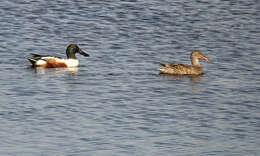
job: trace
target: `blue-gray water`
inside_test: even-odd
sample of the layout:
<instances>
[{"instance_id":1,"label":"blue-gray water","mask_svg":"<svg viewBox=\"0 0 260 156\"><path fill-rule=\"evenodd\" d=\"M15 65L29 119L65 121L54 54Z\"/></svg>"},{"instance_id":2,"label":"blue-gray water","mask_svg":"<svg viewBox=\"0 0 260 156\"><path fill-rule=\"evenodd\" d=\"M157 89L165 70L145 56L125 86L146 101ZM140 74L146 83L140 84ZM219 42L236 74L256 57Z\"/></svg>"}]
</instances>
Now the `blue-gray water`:
<instances>
[{"instance_id":1,"label":"blue-gray water","mask_svg":"<svg viewBox=\"0 0 260 156\"><path fill-rule=\"evenodd\" d=\"M260 3L256 0L216 0L210 1L202 0L198 1L180 0L108 0L100 1L92 0L84 1L76 0L70 1L64 0L52 1L30 0L5 0L0 2L0 87L0 155L84 155L112 156L119 155L126 156L191 155L206 156L210 155L225 156L255 156L260 155L260 32ZM65 56L66 46L71 43L75 43L90 55L89 59L79 55L80 67L73 69L32 69L29 62L25 59L31 53L48 54ZM210 63L202 62L206 74L197 77L176 77L159 75L155 69L162 63L180 62L190 64L189 55L193 49L200 49L203 54L211 59Z\"/></svg>"}]
</instances>

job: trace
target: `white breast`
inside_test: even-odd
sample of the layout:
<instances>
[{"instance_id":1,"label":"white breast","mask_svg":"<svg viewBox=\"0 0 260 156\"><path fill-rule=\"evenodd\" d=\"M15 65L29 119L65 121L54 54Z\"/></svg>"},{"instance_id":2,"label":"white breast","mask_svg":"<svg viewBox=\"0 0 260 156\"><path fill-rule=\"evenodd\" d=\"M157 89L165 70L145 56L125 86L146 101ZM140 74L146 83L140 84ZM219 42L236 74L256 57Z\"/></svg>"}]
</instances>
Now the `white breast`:
<instances>
[{"instance_id":1,"label":"white breast","mask_svg":"<svg viewBox=\"0 0 260 156\"><path fill-rule=\"evenodd\" d=\"M68 67L77 67L79 65L79 61L75 59L62 59L58 61L64 62L67 66Z\"/></svg>"}]
</instances>

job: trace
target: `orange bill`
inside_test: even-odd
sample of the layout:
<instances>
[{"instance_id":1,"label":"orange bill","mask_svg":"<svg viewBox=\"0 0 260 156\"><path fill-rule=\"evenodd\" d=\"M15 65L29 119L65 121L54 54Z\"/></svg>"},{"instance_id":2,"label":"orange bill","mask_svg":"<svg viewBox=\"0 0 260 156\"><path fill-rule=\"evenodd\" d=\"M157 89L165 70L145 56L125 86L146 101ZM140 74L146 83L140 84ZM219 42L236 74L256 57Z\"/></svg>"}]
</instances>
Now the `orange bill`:
<instances>
[{"instance_id":1,"label":"orange bill","mask_svg":"<svg viewBox=\"0 0 260 156\"><path fill-rule=\"evenodd\" d=\"M210 59L206 57L201 55L200 58L200 59L204 60L208 62L210 62Z\"/></svg>"}]
</instances>

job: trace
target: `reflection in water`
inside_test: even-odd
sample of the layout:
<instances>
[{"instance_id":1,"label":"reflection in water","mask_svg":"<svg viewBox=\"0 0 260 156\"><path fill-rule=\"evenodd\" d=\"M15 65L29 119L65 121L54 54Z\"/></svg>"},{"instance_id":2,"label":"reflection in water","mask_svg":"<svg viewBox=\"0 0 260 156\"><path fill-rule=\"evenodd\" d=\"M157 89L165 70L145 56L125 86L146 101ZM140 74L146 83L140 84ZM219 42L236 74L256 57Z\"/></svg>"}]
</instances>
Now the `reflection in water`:
<instances>
[{"instance_id":1,"label":"reflection in water","mask_svg":"<svg viewBox=\"0 0 260 156\"><path fill-rule=\"evenodd\" d=\"M179 75L165 74L160 74L162 77L168 80L170 79L183 80L188 77L191 83L192 82L200 82L202 79L201 75Z\"/></svg>"},{"instance_id":2,"label":"reflection in water","mask_svg":"<svg viewBox=\"0 0 260 156\"><path fill-rule=\"evenodd\" d=\"M37 68L33 68L35 72L35 73L40 74L47 74L51 73L52 74L57 74L61 72L65 72L63 71L67 72L67 73L72 75L78 72L78 67L64 68L49 68L35 67Z\"/></svg>"},{"instance_id":3,"label":"reflection in water","mask_svg":"<svg viewBox=\"0 0 260 156\"><path fill-rule=\"evenodd\" d=\"M192 91L193 93L197 93L201 91L200 83L197 83L200 82L203 80L202 75L180 75L164 74L160 74L164 79L168 80L170 79L183 80L187 78L189 78L189 80L191 83ZM192 83L194 82L198 82L196 83Z\"/></svg>"}]
</instances>

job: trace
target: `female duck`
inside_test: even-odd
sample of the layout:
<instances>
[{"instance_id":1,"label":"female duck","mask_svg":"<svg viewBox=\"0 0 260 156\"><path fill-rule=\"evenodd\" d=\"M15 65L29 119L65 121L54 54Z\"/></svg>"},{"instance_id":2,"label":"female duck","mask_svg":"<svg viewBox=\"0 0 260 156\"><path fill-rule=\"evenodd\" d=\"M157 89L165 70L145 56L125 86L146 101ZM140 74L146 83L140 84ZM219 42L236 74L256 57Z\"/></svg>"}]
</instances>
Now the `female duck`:
<instances>
[{"instance_id":1,"label":"female duck","mask_svg":"<svg viewBox=\"0 0 260 156\"><path fill-rule=\"evenodd\" d=\"M70 44L67 48L66 52L67 58L67 59L54 56L46 55L44 55L32 54L33 57L27 58L32 64L33 67L38 67L51 68L64 67L62 68L73 67L77 67L79 64L79 62L76 57L75 54L78 53L84 56L88 57L89 55L83 51L75 44Z\"/></svg>"},{"instance_id":2,"label":"female duck","mask_svg":"<svg viewBox=\"0 0 260 156\"><path fill-rule=\"evenodd\" d=\"M160 73L167 74L184 75L198 75L203 73L203 69L199 62L199 59L206 60L204 61L210 62L210 59L201 54L201 52L197 50L196 50L192 52L190 56L192 65L180 64L162 64L162 66L156 69L160 71Z\"/></svg>"}]
</instances>

